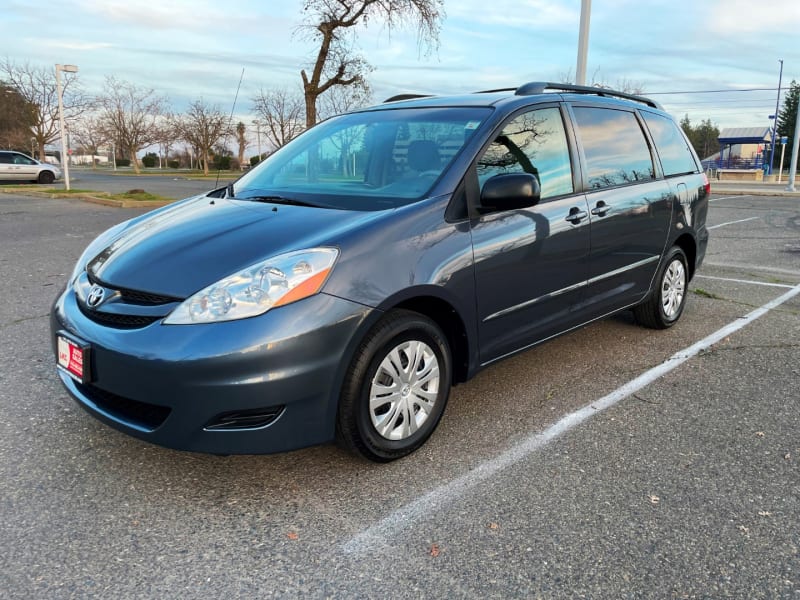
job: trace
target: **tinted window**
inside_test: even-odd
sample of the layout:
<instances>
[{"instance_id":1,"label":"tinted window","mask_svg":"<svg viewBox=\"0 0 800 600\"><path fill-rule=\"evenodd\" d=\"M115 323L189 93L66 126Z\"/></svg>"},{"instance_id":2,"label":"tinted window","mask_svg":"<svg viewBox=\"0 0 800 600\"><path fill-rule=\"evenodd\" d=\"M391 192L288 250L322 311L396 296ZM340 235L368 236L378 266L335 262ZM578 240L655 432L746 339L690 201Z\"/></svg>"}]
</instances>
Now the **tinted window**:
<instances>
[{"instance_id":1,"label":"tinted window","mask_svg":"<svg viewBox=\"0 0 800 600\"><path fill-rule=\"evenodd\" d=\"M32 160L20 154L13 154L13 163L18 164L30 165L35 164Z\"/></svg>"},{"instance_id":2,"label":"tinted window","mask_svg":"<svg viewBox=\"0 0 800 600\"><path fill-rule=\"evenodd\" d=\"M10 153L0 152L0 164L11 164L14 162Z\"/></svg>"},{"instance_id":3,"label":"tinted window","mask_svg":"<svg viewBox=\"0 0 800 600\"><path fill-rule=\"evenodd\" d=\"M527 172L536 176L540 182L542 199L573 192L571 164L564 127L560 112L557 108L546 108L528 112L518 116L504 126L501 132L486 150L477 163L477 171L481 187L487 179L498 174Z\"/></svg>"},{"instance_id":4,"label":"tinted window","mask_svg":"<svg viewBox=\"0 0 800 600\"><path fill-rule=\"evenodd\" d=\"M589 187L597 189L654 179L654 172L652 160L648 145L634 113L626 111L600 108L574 107L574 112L587 163Z\"/></svg>"},{"instance_id":5,"label":"tinted window","mask_svg":"<svg viewBox=\"0 0 800 600\"><path fill-rule=\"evenodd\" d=\"M693 157L686 140L676 124L672 119L659 115L642 111L642 115L653 138L664 172L666 176L698 172L698 168Z\"/></svg>"}]
</instances>

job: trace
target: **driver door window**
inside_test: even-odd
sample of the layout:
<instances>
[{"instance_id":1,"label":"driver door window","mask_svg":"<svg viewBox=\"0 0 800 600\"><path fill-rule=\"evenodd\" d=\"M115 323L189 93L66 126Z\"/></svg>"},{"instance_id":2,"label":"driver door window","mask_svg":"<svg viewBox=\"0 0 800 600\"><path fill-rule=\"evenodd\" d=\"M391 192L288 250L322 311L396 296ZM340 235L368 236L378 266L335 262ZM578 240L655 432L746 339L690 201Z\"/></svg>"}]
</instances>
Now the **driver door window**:
<instances>
[{"instance_id":1,"label":"driver door window","mask_svg":"<svg viewBox=\"0 0 800 600\"><path fill-rule=\"evenodd\" d=\"M486 150L477 163L477 173L481 188L487 179L495 175L511 173L531 173L538 179L541 187L541 198L546 198L573 193L572 172L570 158L563 121L559 109L554 107L530 111L517 116L504 126L501 132Z\"/></svg>"}]
</instances>

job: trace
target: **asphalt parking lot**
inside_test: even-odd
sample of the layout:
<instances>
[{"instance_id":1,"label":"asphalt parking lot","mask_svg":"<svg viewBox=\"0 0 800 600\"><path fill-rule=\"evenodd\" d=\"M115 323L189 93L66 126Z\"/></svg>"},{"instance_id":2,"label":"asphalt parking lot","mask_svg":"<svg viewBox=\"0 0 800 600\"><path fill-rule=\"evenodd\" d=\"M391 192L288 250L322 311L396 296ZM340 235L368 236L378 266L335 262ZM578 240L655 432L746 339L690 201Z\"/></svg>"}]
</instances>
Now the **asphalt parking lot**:
<instances>
[{"instance_id":1,"label":"asphalt parking lot","mask_svg":"<svg viewBox=\"0 0 800 600\"><path fill-rule=\"evenodd\" d=\"M436 434L419 453L388 465L368 464L330 445L274 456L217 457L168 451L125 436L88 417L65 393L56 378L48 337L48 308L84 246L103 229L141 212L82 203L0 194L0 270L4 300L0 308L0 507L0 589L6 598L374 597L679 598L800 598L800 198L715 195L709 213L712 238L704 267L692 282L688 306L678 326L660 333L642 329L625 313L572 333L493 366L455 390Z\"/></svg>"}]
</instances>

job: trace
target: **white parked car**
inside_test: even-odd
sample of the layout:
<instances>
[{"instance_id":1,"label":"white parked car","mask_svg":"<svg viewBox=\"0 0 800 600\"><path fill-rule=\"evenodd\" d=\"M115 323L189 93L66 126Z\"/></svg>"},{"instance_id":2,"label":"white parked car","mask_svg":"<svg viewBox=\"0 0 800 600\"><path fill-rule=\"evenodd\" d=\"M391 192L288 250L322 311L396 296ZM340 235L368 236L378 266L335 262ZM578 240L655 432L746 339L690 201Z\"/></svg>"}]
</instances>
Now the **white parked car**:
<instances>
[{"instance_id":1,"label":"white parked car","mask_svg":"<svg viewBox=\"0 0 800 600\"><path fill-rule=\"evenodd\" d=\"M45 184L49 184L62 176L60 168L51 164L40 162L20 152L12 151L0 150L0 181L11 180L19 180L28 181Z\"/></svg>"}]
</instances>

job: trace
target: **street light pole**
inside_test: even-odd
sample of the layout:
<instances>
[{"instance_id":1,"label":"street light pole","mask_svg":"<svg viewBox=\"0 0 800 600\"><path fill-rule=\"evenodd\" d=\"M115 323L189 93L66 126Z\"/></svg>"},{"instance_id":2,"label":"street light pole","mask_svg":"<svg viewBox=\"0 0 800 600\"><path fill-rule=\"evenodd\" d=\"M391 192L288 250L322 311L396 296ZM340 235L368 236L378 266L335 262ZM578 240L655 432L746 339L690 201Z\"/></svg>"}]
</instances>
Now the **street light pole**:
<instances>
[{"instance_id":1,"label":"street light pole","mask_svg":"<svg viewBox=\"0 0 800 600\"><path fill-rule=\"evenodd\" d=\"M798 152L800 145L800 110L796 116L792 152L790 162L789 179L786 191L792 192L796 191L795 186L795 181L797 170L798 156Z\"/></svg>"},{"instance_id":2,"label":"street light pole","mask_svg":"<svg viewBox=\"0 0 800 600\"><path fill-rule=\"evenodd\" d=\"M70 191L69 168L69 161L65 159L67 152L66 144L65 127L63 113L63 93L60 74L62 71L70 73L74 73L78 72L78 67L74 65L66 65L56 64L55 69L59 117L59 123L61 143L61 163L64 174L65 190Z\"/></svg>"},{"instance_id":3,"label":"street light pole","mask_svg":"<svg viewBox=\"0 0 800 600\"><path fill-rule=\"evenodd\" d=\"M260 131L261 121L257 119L253 121L253 124L256 125L257 133L258 160L259 163L261 160L261 144Z\"/></svg>"},{"instance_id":4,"label":"street light pole","mask_svg":"<svg viewBox=\"0 0 800 600\"><path fill-rule=\"evenodd\" d=\"M580 27L578 45L578 52L576 72L576 85L585 85L586 81L586 73L588 49L588 43L590 19L591 7L591 0L581 0L581 6Z\"/></svg>"},{"instance_id":5,"label":"street light pole","mask_svg":"<svg viewBox=\"0 0 800 600\"><path fill-rule=\"evenodd\" d=\"M779 58L780 66L778 90L776 101L776 106L772 131L771 144L769 168L768 174L771 175L773 171L773 162L775 146L775 142L778 119L779 105L781 90L783 64L783 60Z\"/></svg>"}]
</instances>

